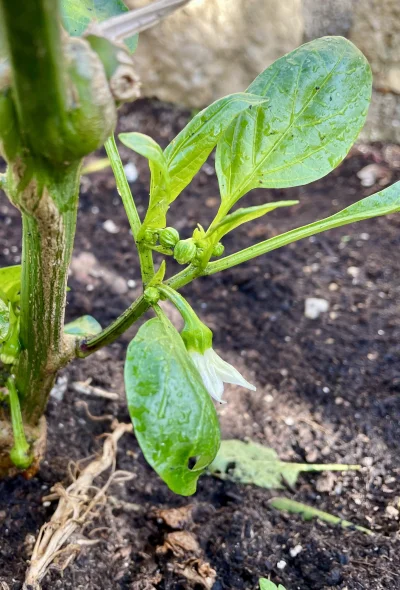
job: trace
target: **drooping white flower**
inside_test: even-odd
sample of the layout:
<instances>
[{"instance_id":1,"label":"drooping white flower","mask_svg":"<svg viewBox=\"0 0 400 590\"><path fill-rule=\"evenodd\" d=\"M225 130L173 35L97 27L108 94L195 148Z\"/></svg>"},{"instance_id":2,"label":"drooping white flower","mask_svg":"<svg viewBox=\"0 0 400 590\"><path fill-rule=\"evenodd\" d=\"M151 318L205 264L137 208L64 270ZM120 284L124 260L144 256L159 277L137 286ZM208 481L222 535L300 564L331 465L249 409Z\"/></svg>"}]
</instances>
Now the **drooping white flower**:
<instances>
[{"instance_id":1,"label":"drooping white flower","mask_svg":"<svg viewBox=\"0 0 400 590\"><path fill-rule=\"evenodd\" d=\"M222 396L224 391L224 383L228 383L238 385L246 388L255 392L256 387L248 382L234 367L222 359L212 348L208 348L203 353L193 350L189 351L191 358L200 374L205 387L211 396L220 403L227 403L222 400Z\"/></svg>"}]
</instances>

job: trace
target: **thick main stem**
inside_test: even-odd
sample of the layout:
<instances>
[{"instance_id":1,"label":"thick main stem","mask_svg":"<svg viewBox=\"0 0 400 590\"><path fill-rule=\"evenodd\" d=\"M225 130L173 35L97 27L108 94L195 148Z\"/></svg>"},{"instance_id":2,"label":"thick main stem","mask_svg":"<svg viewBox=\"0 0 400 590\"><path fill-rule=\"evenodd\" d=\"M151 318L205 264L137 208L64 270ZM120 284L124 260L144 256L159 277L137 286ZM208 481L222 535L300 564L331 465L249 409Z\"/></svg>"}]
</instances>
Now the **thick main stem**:
<instances>
[{"instance_id":1,"label":"thick main stem","mask_svg":"<svg viewBox=\"0 0 400 590\"><path fill-rule=\"evenodd\" d=\"M21 322L20 339L22 350L17 369L16 384L22 398L22 409L25 422L35 424L43 413L58 369L73 356L73 339L69 340L63 333L67 277L75 231L78 196L79 163L75 163L54 178L45 178L41 195L36 195L38 204L30 212L26 207L26 191L16 204L21 207L23 220L23 238L21 300ZM37 183L32 180L30 185L36 187Z\"/></svg>"}]
</instances>

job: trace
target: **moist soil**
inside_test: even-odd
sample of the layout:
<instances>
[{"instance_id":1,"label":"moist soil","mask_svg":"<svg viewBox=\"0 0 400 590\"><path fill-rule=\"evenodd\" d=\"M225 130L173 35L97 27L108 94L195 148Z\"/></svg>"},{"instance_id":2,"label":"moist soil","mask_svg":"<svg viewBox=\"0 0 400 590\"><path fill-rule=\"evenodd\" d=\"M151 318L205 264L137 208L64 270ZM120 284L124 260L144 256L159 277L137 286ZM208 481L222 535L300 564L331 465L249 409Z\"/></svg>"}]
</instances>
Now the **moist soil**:
<instances>
[{"instance_id":1,"label":"moist soil","mask_svg":"<svg viewBox=\"0 0 400 590\"><path fill-rule=\"evenodd\" d=\"M261 575L285 586L287 590L359 590L400 589L399 485L400 461L400 214L344 227L294 244L214 276L198 280L182 291L213 331L215 348L257 386L257 392L227 387L227 404L218 408L224 438L251 439L275 449L283 460L310 463L361 463L360 472L301 475L295 488L273 491L202 476L195 495L187 499L173 494L147 465L133 435L125 435L119 446L116 468L131 472L132 479L111 485L111 500L78 538L98 543L85 546L62 573L62 561L44 578L43 589L108 590L256 589ZM0 482L0 580L12 590L21 588L35 536L54 511L54 505L42 500L55 482L69 483L70 465L101 450L102 434L110 430L110 414L122 421L129 421L124 399L123 366L126 347L138 328L134 326L112 346L66 368L61 374L68 389L51 398L47 411L49 434L47 455L38 474L28 482L22 477ZM83 178L77 235L68 293L67 320L90 313L105 326L129 305L141 288L138 262L128 224L109 169ZM228 253L334 212L400 178L400 147L358 145L336 172L309 186L282 191L257 190L243 198L243 206L284 199L299 199L300 205L278 210L237 230L224 241ZM187 238L198 222L207 227L219 202L212 156L179 200L171 208L169 221ZM165 146L188 120L192 113L154 101L139 101L121 112L120 131L137 130L148 134ZM373 530L373 536L278 512L268 502L275 495L290 497ZM0 205L0 266L19 263L21 232L19 214L1 195ZM147 202L148 173L146 161L121 147L124 163L130 162L131 185L142 216ZM96 386L119 394L117 402L75 392L72 383L88 379ZM313 320L304 316L305 300L313 296L329 301L329 310ZM376 181L371 187L363 187L356 173L371 164ZM169 260L169 274L179 267Z\"/></svg>"}]
</instances>

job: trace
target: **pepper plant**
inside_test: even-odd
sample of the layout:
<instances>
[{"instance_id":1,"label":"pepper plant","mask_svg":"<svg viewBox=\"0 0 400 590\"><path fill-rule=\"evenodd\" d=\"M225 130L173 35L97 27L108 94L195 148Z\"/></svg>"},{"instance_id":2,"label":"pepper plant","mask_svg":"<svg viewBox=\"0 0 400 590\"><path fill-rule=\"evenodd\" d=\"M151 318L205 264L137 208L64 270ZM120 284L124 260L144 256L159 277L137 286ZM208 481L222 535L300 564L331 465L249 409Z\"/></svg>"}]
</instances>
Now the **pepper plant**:
<instances>
[{"instance_id":1,"label":"pepper plant","mask_svg":"<svg viewBox=\"0 0 400 590\"><path fill-rule=\"evenodd\" d=\"M140 220L113 136L119 104L137 97L137 79L130 60L137 38L129 38L125 47L120 41L127 36L123 17L110 18L127 10L120 0L81 2L74 0L0 0L1 50L4 56L0 66L0 147L8 168L0 181L9 200L21 212L23 228L22 265L0 269L0 333L3 395L0 431L0 473L4 475L20 469L33 473L40 461L45 442L44 410L58 371L74 359L86 357L115 340L150 309L156 316L144 323L127 349L125 380L128 406L135 432L146 459L172 490L185 496L195 492L197 480L217 454L220 438L218 420L212 397L221 402L225 383L234 383L250 389L256 389L212 349L213 335L179 291L196 278L215 274L280 247L331 228L400 210L400 182L360 201L329 217L292 230L224 257L224 237L239 226L263 216L279 207L293 207L297 201L275 201L259 206L239 207L238 201L254 188L280 189L310 183L329 173L345 158L364 124L371 95L371 72L367 60L353 44L341 37L326 37L303 45L266 68L244 92L223 97L196 115L164 150L150 137L135 132L118 135L121 142L148 160L151 173L149 204L144 218ZM144 292L121 316L103 330L95 319L86 317L64 326L68 271L74 239L82 158L103 145L106 149L138 252ZM185 199L184 191L214 149L221 198L218 212L207 228L196 226L190 239L181 240L178 231L167 224L168 211L176 199ZM184 329L179 334L158 303L166 298L174 304L184 319ZM183 267L181 272L169 277L167 262L172 256ZM166 257L158 269L154 267L153 252L162 253ZM157 4L183 4L174 0L160 0Z\"/></svg>"}]
</instances>

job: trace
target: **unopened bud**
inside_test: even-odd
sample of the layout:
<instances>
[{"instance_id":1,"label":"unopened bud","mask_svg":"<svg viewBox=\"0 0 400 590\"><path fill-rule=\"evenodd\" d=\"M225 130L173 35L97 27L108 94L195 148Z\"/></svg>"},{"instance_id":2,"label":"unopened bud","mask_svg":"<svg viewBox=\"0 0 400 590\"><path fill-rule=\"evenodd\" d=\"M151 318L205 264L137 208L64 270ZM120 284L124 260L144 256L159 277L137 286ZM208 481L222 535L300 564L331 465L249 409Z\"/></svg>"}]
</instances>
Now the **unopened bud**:
<instances>
[{"instance_id":1,"label":"unopened bud","mask_svg":"<svg viewBox=\"0 0 400 590\"><path fill-rule=\"evenodd\" d=\"M176 261L180 264L186 264L192 261L196 254L196 246L192 238L187 239L179 241L176 245L174 249L174 257Z\"/></svg>"},{"instance_id":2,"label":"unopened bud","mask_svg":"<svg viewBox=\"0 0 400 590\"><path fill-rule=\"evenodd\" d=\"M173 248L179 241L179 233L175 228L171 227L167 227L159 231L159 241L162 246L169 248Z\"/></svg>"},{"instance_id":3,"label":"unopened bud","mask_svg":"<svg viewBox=\"0 0 400 590\"><path fill-rule=\"evenodd\" d=\"M212 256L217 257L219 257L223 255L225 249L224 245L220 242L218 242L214 247L212 254Z\"/></svg>"}]
</instances>

